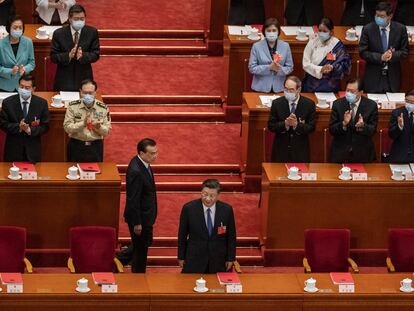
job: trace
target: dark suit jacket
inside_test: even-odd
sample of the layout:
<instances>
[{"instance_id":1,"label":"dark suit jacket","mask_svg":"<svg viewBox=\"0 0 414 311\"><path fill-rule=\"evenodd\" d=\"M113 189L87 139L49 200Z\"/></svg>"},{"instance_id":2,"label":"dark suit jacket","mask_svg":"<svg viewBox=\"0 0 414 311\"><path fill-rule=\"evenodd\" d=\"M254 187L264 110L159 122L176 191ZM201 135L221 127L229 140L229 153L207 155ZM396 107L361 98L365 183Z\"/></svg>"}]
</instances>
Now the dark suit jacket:
<instances>
[{"instance_id":1,"label":"dark suit jacket","mask_svg":"<svg viewBox=\"0 0 414 311\"><path fill-rule=\"evenodd\" d=\"M361 97L361 101L357 110L354 121L351 121L346 130L343 129L344 112L350 109L350 104L345 98L341 98L334 101L330 118L329 129L330 133L333 137L330 154L330 162L339 163L368 163L374 161L376 157L375 148L372 139L373 136L376 132L378 117L378 111L377 104L373 101L365 97ZM361 132L357 132L355 128L355 124L358 120L360 114L362 115L365 125Z\"/></svg>"},{"instance_id":2,"label":"dark suit jacket","mask_svg":"<svg viewBox=\"0 0 414 311\"><path fill-rule=\"evenodd\" d=\"M389 162L394 163L414 163L414 126L410 123L408 111L405 107L401 107L393 110L390 118L389 135L393 141L390 153L388 158ZM402 112L403 113L404 121L404 125L403 130L400 130L398 126L398 118Z\"/></svg>"},{"instance_id":3,"label":"dark suit jacket","mask_svg":"<svg viewBox=\"0 0 414 311\"><path fill-rule=\"evenodd\" d=\"M410 25L410 26L414 25L414 1L412 0L398 0L398 3L397 8L395 14L395 20L405 25Z\"/></svg>"},{"instance_id":4,"label":"dark suit jacket","mask_svg":"<svg viewBox=\"0 0 414 311\"><path fill-rule=\"evenodd\" d=\"M315 105L313 101L305 97L300 96L296 109L295 114L299 122L295 130L291 127L287 131L285 125L285 120L290 114L290 109L289 104L285 97L281 97L273 101L268 122L268 127L270 131L276 133L272 151L272 162L310 162L309 140L308 138L309 134L315 130Z\"/></svg>"},{"instance_id":5,"label":"dark suit jacket","mask_svg":"<svg viewBox=\"0 0 414 311\"><path fill-rule=\"evenodd\" d=\"M360 24L360 17L362 2L362 0L347 0L345 4L345 8L342 17L341 24L345 26L355 26ZM382 0L364 0L364 25L369 23L374 20L375 10L376 5Z\"/></svg>"},{"instance_id":6,"label":"dark suit jacket","mask_svg":"<svg viewBox=\"0 0 414 311\"><path fill-rule=\"evenodd\" d=\"M285 16L289 25L296 25L301 26L302 22L301 21L303 14L304 16L304 21L303 25L313 26L314 25L318 25L323 16L323 0L288 0L286 5L285 12Z\"/></svg>"},{"instance_id":7,"label":"dark suit jacket","mask_svg":"<svg viewBox=\"0 0 414 311\"><path fill-rule=\"evenodd\" d=\"M130 161L126 175L126 204L124 214L125 221L130 225L133 226L141 224L144 227L151 227L155 222L157 215L157 201L155 183L153 177L151 177L148 171L140 159L136 156Z\"/></svg>"},{"instance_id":8,"label":"dark suit jacket","mask_svg":"<svg viewBox=\"0 0 414 311\"><path fill-rule=\"evenodd\" d=\"M383 92L381 85L381 75L383 64L381 57L383 53L380 30L376 23L372 22L364 27L361 35L359 48L361 58L367 61L364 82L364 91L371 93L379 93ZM390 86L392 92L398 92L400 89L400 61L408 56L408 39L407 30L405 26L397 22L391 22L388 47L396 49L391 60L388 64L388 73Z\"/></svg>"},{"instance_id":9,"label":"dark suit jacket","mask_svg":"<svg viewBox=\"0 0 414 311\"><path fill-rule=\"evenodd\" d=\"M265 19L264 0L231 0L230 8L229 13L229 25L243 25L258 24L262 24Z\"/></svg>"},{"instance_id":10,"label":"dark suit jacket","mask_svg":"<svg viewBox=\"0 0 414 311\"><path fill-rule=\"evenodd\" d=\"M19 124L23 117L23 112L21 106L19 95L15 95L5 99L2 105L2 109L0 113L0 127L6 134L6 140L4 150L4 161L8 162L21 161L21 158L25 151L27 155L29 162L35 163L41 161L41 136L49 129L49 113L47 101L37 96L32 95L27 117L26 116L25 122L30 125L31 135L29 135L24 132L20 132ZM40 121L39 125L32 123L35 119Z\"/></svg>"},{"instance_id":11,"label":"dark suit jacket","mask_svg":"<svg viewBox=\"0 0 414 311\"><path fill-rule=\"evenodd\" d=\"M225 271L225 261L234 261L236 256L236 233L234 216L232 207L224 202L216 201L216 213L215 211L213 234L209 236L204 214L201 198L190 202L184 205L181 212L178 236L178 259L185 261L183 273L203 273L207 271L210 273ZM226 232L222 234L218 234L218 229L221 225L226 226Z\"/></svg>"},{"instance_id":12,"label":"dark suit jacket","mask_svg":"<svg viewBox=\"0 0 414 311\"><path fill-rule=\"evenodd\" d=\"M79 91L81 82L86 79L93 79L92 65L90 64L95 62L99 59L100 51L99 37L97 29L89 26L84 26L81 31L79 39L79 45L82 49L83 53L83 57L79 60L75 58L70 61L69 54L74 46L70 25L54 31L51 47L51 58L52 62L58 65L55 79L54 88L57 91Z\"/></svg>"}]
</instances>

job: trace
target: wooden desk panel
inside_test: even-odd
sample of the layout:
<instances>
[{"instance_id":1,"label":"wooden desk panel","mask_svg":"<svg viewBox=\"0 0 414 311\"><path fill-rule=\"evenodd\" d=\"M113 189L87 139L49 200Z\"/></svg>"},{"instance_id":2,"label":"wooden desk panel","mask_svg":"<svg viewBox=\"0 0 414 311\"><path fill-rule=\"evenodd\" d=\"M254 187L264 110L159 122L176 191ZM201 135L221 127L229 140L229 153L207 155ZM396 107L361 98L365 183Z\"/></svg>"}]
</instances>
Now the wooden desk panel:
<instances>
[{"instance_id":1,"label":"wooden desk panel","mask_svg":"<svg viewBox=\"0 0 414 311\"><path fill-rule=\"evenodd\" d=\"M287 172L284 163L263 163L262 196L261 210L262 214L261 238L265 247L265 264L276 260L280 265L289 265L283 262L283 256L291 256L299 266L303 255L304 237L304 230L310 228L347 228L351 230L351 248L354 254L364 256L367 262L382 262L382 257L386 251L388 239L388 229L396 227L414 227L414 211L411 204L407 204L407 200L414 191L414 181L395 182L391 178L391 172L388 164L371 164L365 165L368 175L369 181L342 181L338 179L340 164L309 164L310 172L318 172L318 181L302 181L294 182L287 179Z\"/></svg>"},{"instance_id":2,"label":"wooden desk panel","mask_svg":"<svg viewBox=\"0 0 414 311\"><path fill-rule=\"evenodd\" d=\"M229 35L227 26L225 26L224 33L224 50L225 62L228 66L226 73L226 80L225 84L227 87L226 110L226 120L232 122L238 122L240 119L242 100L242 93L244 89L244 59L249 59L251 47L255 41L251 41L244 36ZM287 36L281 31L280 38L290 44L291 49L294 62L294 70L292 74L296 75L303 79L304 73L302 66L303 51L307 43L306 42L296 40L294 36ZM409 57L402 61L402 90L407 91L411 90L414 83L414 76L411 74L414 69L414 44L410 42ZM352 58L352 67L351 76L356 76L357 62L359 58L358 42L352 42L345 40L345 36L346 30L350 27L344 26L336 26L334 30L334 35L344 42L348 51Z\"/></svg>"},{"instance_id":3,"label":"wooden desk panel","mask_svg":"<svg viewBox=\"0 0 414 311\"><path fill-rule=\"evenodd\" d=\"M263 130L267 125L270 109L261 105L260 96L269 94L248 92L243 94L242 129L242 165L245 175L245 180L247 191L259 191L260 187L261 173L261 164L264 158L263 151ZM324 162L324 130L328 128L331 110L329 109L322 109L316 108L316 129L310 136L310 143L311 161L315 163ZM381 160L380 149L380 130L384 128L388 128L391 112L390 110L379 109L377 132L374 137L374 142L377 153L377 161ZM317 104L317 100L314 94L304 93L302 95L311 99Z\"/></svg>"},{"instance_id":4,"label":"wooden desk panel","mask_svg":"<svg viewBox=\"0 0 414 311\"><path fill-rule=\"evenodd\" d=\"M40 163L36 164L39 179L35 181L14 181L7 178L11 163L0 163L0 224L27 227L27 249L65 249L69 248L68 237L70 228L74 226L82 226L97 225L114 227L118 232L119 222L119 212L121 181L116 165L111 163L100 163L102 174L97 174L96 181L66 180L67 170L73 163Z\"/></svg>"}]
</instances>

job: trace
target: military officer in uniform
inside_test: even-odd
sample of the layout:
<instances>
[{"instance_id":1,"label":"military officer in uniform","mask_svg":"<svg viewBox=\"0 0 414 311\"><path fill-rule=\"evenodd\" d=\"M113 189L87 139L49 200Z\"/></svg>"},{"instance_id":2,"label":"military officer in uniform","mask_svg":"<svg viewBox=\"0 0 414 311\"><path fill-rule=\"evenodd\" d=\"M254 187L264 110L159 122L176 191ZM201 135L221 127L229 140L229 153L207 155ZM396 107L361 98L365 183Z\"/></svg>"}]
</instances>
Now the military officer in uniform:
<instances>
[{"instance_id":1,"label":"military officer in uniform","mask_svg":"<svg viewBox=\"0 0 414 311\"><path fill-rule=\"evenodd\" d=\"M103 140L108 134L111 128L111 121L108 107L103 103L95 99L97 85L95 81L91 80L84 80L81 84L81 99L70 103L66 111L63 127L70 138L68 145L67 158L68 162L103 162Z\"/></svg>"}]
</instances>

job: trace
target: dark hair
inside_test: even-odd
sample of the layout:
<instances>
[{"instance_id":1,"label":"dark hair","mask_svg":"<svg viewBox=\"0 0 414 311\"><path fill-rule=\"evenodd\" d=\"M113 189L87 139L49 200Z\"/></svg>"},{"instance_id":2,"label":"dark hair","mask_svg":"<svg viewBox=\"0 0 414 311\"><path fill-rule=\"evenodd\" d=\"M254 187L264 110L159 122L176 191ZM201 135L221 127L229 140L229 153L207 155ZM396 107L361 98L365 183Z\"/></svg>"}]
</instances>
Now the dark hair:
<instances>
[{"instance_id":1,"label":"dark hair","mask_svg":"<svg viewBox=\"0 0 414 311\"><path fill-rule=\"evenodd\" d=\"M207 188L212 189L216 189L219 194L221 190L221 186L218 180L216 179L208 179L204 181L203 181L202 185L202 189Z\"/></svg>"},{"instance_id":2,"label":"dark hair","mask_svg":"<svg viewBox=\"0 0 414 311\"><path fill-rule=\"evenodd\" d=\"M19 85L22 80L25 81L31 81L32 83L32 87L36 86L35 85L35 80L34 76L33 76L29 74L24 74L24 75L20 77L19 81Z\"/></svg>"},{"instance_id":3,"label":"dark hair","mask_svg":"<svg viewBox=\"0 0 414 311\"><path fill-rule=\"evenodd\" d=\"M414 96L414 89L410 91L406 94L406 98L408 96Z\"/></svg>"},{"instance_id":4,"label":"dark hair","mask_svg":"<svg viewBox=\"0 0 414 311\"><path fill-rule=\"evenodd\" d=\"M391 3L387 2L383 1L385 2L379 2L376 6L375 10L378 11L385 11L388 17L389 16L393 13L393 7Z\"/></svg>"},{"instance_id":5,"label":"dark hair","mask_svg":"<svg viewBox=\"0 0 414 311\"><path fill-rule=\"evenodd\" d=\"M362 89L362 84L360 79L356 78L351 78L347 80L346 85L351 84L357 83L358 87L358 91L361 91Z\"/></svg>"},{"instance_id":6,"label":"dark hair","mask_svg":"<svg viewBox=\"0 0 414 311\"><path fill-rule=\"evenodd\" d=\"M156 146L156 141L150 138L145 138L138 142L137 147L137 151L138 153L142 152L146 153L147 150L146 150L148 146Z\"/></svg>"},{"instance_id":7,"label":"dark hair","mask_svg":"<svg viewBox=\"0 0 414 311\"><path fill-rule=\"evenodd\" d=\"M25 30L25 24L22 18L18 15L14 15L9 18L9 19L6 26L6 31L10 34L12 24L17 21L21 21L23 25L23 34Z\"/></svg>"},{"instance_id":8,"label":"dark hair","mask_svg":"<svg viewBox=\"0 0 414 311\"><path fill-rule=\"evenodd\" d=\"M334 28L334 24L332 20L328 17L323 17L320 22L319 25L323 25L326 26L331 32Z\"/></svg>"},{"instance_id":9,"label":"dark hair","mask_svg":"<svg viewBox=\"0 0 414 311\"><path fill-rule=\"evenodd\" d=\"M270 18L266 19L263 25L262 29L262 33L265 34L266 27L267 28L271 26L276 26L277 30L278 28L278 32L280 35L281 29L280 24L278 20L275 18Z\"/></svg>"},{"instance_id":10,"label":"dark hair","mask_svg":"<svg viewBox=\"0 0 414 311\"><path fill-rule=\"evenodd\" d=\"M95 92L98 88L97 84L94 80L90 79L86 79L81 82L81 88L80 86L81 90L83 86L87 84L90 84L94 85L95 89Z\"/></svg>"},{"instance_id":11,"label":"dark hair","mask_svg":"<svg viewBox=\"0 0 414 311\"><path fill-rule=\"evenodd\" d=\"M286 84L286 81L290 80L294 82L295 82L297 90L299 88L301 88L302 84L301 80L296 76L292 75L291 75L287 77L285 81Z\"/></svg>"},{"instance_id":12,"label":"dark hair","mask_svg":"<svg viewBox=\"0 0 414 311\"><path fill-rule=\"evenodd\" d=\"M82 5L76 4L72 6L69 10L69 15L71 18L74 14L79 13L84 13L86 17L86 11Z\"/></svg>"}]
</instances>

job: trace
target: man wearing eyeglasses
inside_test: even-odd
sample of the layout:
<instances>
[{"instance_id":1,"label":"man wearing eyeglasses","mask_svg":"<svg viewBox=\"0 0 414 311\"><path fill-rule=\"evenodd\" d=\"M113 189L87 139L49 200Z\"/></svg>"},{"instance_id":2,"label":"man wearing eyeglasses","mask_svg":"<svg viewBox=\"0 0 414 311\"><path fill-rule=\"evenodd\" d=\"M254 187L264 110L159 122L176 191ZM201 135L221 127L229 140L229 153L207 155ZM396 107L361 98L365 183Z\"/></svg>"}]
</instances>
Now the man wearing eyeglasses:
<instances>
[{"instance_id":1,"label":"man wearing eyeglasses","mask_svg":"<svg viewBox=\"0 0 414 311\"><path fill-rule=\"evenodd\" d=\"M234 216L232 206L218 200L221 186L217 180L213 179L209 179L204 181L202 185L201 198L190 202L184 205L181 212L178 236L178 261L183 273L214 273L227 271L231 270L236 257L236 233Z\"/></svg>"}]
</instances>

